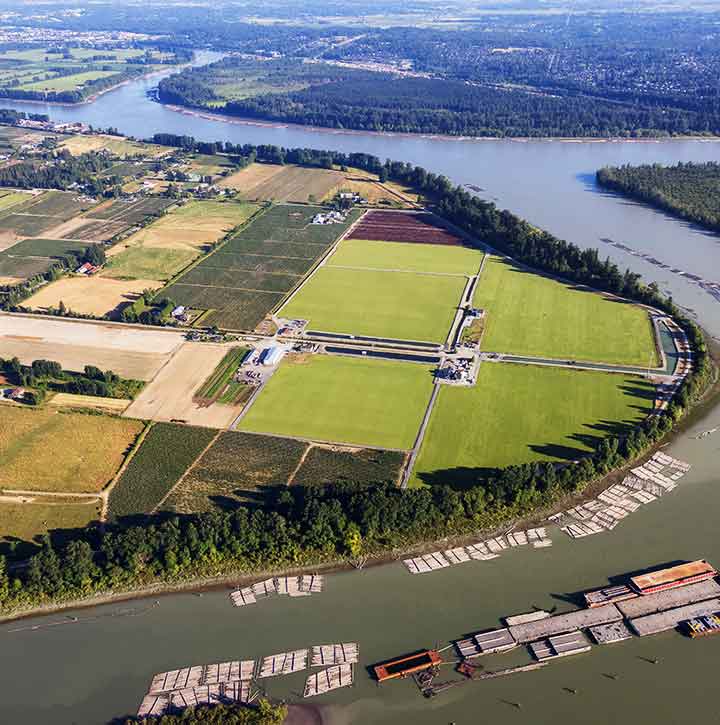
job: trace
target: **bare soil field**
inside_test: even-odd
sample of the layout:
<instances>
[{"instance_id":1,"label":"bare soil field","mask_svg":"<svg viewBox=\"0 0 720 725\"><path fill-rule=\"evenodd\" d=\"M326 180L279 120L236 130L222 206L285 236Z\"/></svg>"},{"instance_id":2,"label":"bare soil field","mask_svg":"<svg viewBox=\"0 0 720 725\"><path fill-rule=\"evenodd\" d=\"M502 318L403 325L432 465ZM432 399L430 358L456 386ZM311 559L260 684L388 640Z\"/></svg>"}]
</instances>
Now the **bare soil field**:
<instances>
[{"instance_id":1,"label":"bare soil field","mask_svg":"<svg viewBox=\"0 0 720 725\"><path fill-rule=\"evenodd\" d=\"M65 277L44 287L25 302L24 306L38 310L45 310L58 307L61 301L65 304L66 308L76 313L100 316L110 313L123 304L135 301L145 289L154 289L162 286L162 282L154 280L118 280L95 276L91 277Z\"/></svg>"},{"instance_id":2,"label":"bare soil field","mask_svg":"<svg viewBox=\"0 0 720 725\"><path fill-rule=\"evenodd\" d=\"M227 428L242 410L242 405L223 405L217 403L204 407L195 402L194 395L203 383L221 361L231 346L200 343L185 343L162 369L157 376L141 393L124 413L125 417L166 422L185 422L191 425L222 429Z\"/></svg>"},{"instance_id":3,"label":"bare soil field","mask_svg":"<svg viewBox=\"0 0 720 725\"><path fill-rule=\"evenodd\" d=\"M424 213L406 213L374 210L370 210L360 221L352 231L348 238L352 239L424 243L429 244L462 245L462 240L453 233L439 225L438 220L430 214Z\"/></svg>"},{"instance_id":4,"label":"bare soil field","mask_svg":"<svg viewBox=\"0 0 720 725\"><path fill-rule=\"evenodd\" d=\"M343 183L345 175L337 171L322 169L312 169L288 165L282 166L263 164L254 164L222 180L219 185L237 189L246 199L259 200L272 199L279 202L308 202L321 200Z\"/></svg>"},{"instance_id":5,"label":"bare soil field","mask_svg":"<svg viewBox=\"0 0 720 725\"><path fill-rule=\"evenodd\" d=\"M123 157L141 154L153 158L168 154L172 151L165 147L130 141L124 138L104 135L78 135L65 139L60 145L74 155L78 155L92 151L106 150Z\"/></svg>"},{"instance_id":6,"label":"bare soil field","mask_svg":"<svg viewBox=\"0 0 720 725\"><path fill-rule=\"evenodd\" d=\"M0 314L0 357L7 358L18 357L23 364L28 364L37 359L47 359L57 361L67 370L82 371L85 365L94 365L104 370L111 369L123 377L141 380L151 380L183 341L182 333L158 329L142 329L96 322Z\"/></svg>"}]
</instances>

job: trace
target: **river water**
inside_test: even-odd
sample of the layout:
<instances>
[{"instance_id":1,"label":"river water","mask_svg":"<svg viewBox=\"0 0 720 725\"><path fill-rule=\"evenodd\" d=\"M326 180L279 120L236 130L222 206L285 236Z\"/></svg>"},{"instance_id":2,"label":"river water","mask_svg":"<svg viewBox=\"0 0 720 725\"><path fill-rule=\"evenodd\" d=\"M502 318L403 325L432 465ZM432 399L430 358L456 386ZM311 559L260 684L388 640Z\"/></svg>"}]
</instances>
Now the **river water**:
<instances>
[{"instance_id":1,"label":"river water","mask_svg":"<svg viewBox=\"0 0 720 725\"><path fill-rule=\"evenodd\" d=\"M675 492L639 510L612 532L573 542L552 528L553 548L512 550L492 562L474 562L414 578L399 563L328 577L324 594L294 601L278 597L244 609L233 609L223 592L162 597L157 608L148 600L75 612L77 623L56 615L0 626L0 720L33 723L97 723L135 711L153 673L189 665L260 656L332 641L358 641L364 665L499 624L498 617L539 607L571 608L567 594L605 583L607 577L655 564L704 557L720 565L720 540L716 533L720 502L720 432L698 441L696 433L720 425L719 408L673 442L667 452L694 465ZM482 195L568 240L605 249L610 257L657 282L694 313L711 335L720 337L720 303L685 278L601 242L605 237L651 255L668 265L720 282L720 239L667 216L596 189L594 170L607 164L718 160L719 141L597 142L452 140L421 137L387 136L241 124L178 113L144 98L155 78L126 85L83 107L47 107L54 120L78 120L145 138L157 130L184 133L203 139L362 151L415 163L481 189ZM720 706L713 696L720 638L692 641L671 633L591 650L588 654L553 663L542 671L457 687L428 702L408 680L376 688L360 667L354 688L317 698L333 724L467 724L487 720L502 723L698 723L719 720ZM304 678L302 674L263 681L269 695L298 701ZM526 660L524 653L494 660L492 667ZM37 112L41 105L1 102L6 106ZM111 616L133 608L138 616Z\"/></svg>"}]
</instances>

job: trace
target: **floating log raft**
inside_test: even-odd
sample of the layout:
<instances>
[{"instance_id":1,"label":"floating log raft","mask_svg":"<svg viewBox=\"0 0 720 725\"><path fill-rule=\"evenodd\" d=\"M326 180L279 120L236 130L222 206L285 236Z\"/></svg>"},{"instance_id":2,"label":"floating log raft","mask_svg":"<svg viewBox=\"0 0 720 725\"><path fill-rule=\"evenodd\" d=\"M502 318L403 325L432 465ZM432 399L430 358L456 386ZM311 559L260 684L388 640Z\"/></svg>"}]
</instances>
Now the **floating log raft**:
<instances>
[{"instance_id":1,"label":"floating log raft","mask_svg":"<svg viewBox=\"0 0 720 725\"><path fill-rule=\"evenodd\" d=\"M720 610L720 598L715 598L703 602L699 602L630 620L631 628L640 636L646 636L675 628L683 621L696 617L709 614Z\"/></svg>"},{"instance_id":2,"label":"floating log raft","mask_svg":"<svg viewBox=\"0 0 720 725\"><path fill-rule=\"evenodd\" d=\"M256 598L266 597L277 593L277 591L275 579L268 579L263 581L255 583L252 587L253 592Z\"/></svg>"},{"instance_id":3,"label":"floating log raft","mask_svg":"<svg viewBox=\"0 0 720 725\"><path fill-rule=\"evenodd\" d=\"M199 665L157 674L153 678L149 690L149 694L156 694L203 685L235 682L252 679L255 666L255 660L248 660L244 661L236 661L207 665Z\"/></svg>"},{"instance_id":4,"label":"floating log raft","mask_svg":"<svg viewBox=\"0 0 720 725\"><path fill-rule=\"evenodd\" d=\"M237 590L230 593L231 600L234 606L240 607L256 603L257 600L253 588L249 587Z\"/></svg>"},{"instance_id":5,"label":"floating log raft","mask_svg":"<svg viewBox=\"0 0 720 725\"><path fill-rule=\"evenodd\" d=\"M304 575L298 578L298 582L299 590L302 592L306 592L312 594L322 592L324 587L324 577L321 575L314 574L310 575Z\"/></svg>"},{"instance_id":6,"label":"floating log raft","mask_svg":"<svg viewBox=\"0 0 720 725\"><path fill-rule=\"evenodd\" d=\"M160 716L166 713L169 706L170 699L168 695L156 695L148 694L143 699L137 712L137 716L140 718L151 716Z\"/></svg>"},{"instance_id":7,"label":"floating log raft","mask_svg":"<svg viewBox=\"0 0 720 725\"><path fill-rule=\"evenodd\" d=\"M353 685L353 669L352 664L340 664L313 674L309 676L306 682L303 696L306 698L322 694L340 688Z\"/></svg>"},{"instance_id":8,"label":"floating log raft","mask_svg":"<svg viewBox=\"0 0 720 725\"><path fill-rule=\"evenodd\" d=\"M590 632L596 642L601 645L614 643L632 638L632 633L623 622L616 622L608 624L590 627Z\"/></svg>"},{"instance_id":9,"label":"floating log raft","mask_svg":"<svg viewBox=\"0 0 720 725\"><path fill-rule=\"evenodd\" d=\"M231 592L230 597L234 606L240 607L255 603L259 600L275 594L286 595L293 597L302 597L323 591L324 579L322 575L314 575L288 576L265 580L248 587Z\"/></svg>"},{"instance_id":10,"label":"floating log raft","mask_svg":"<svg viewBox=\"0 0 720 725\"><path fill-rule=\"evenodd\" d=\"M339 644L319 645L313 646L311 662L312 666L323 666L345 664L353 664L358 662L359 649L357 643L341 643Z\"/></svg>"},{"instance_id":11,"label":"floating log raft","mask_svg":"<svg viewBox=\"0 0 720 725\"><path fill-rule=\"evenodd\" d=\"M531 544L535 548L544 548L552 545L552 541L547 536L545 527L511 533L484 541L443 551L439 551L413 558L404 560L403 563L411 574L424 574L444 568L473 560L487 561L498 557L507 549Z\"/></svg>"},{"instance_id":12,"label":"floating log raft","mask_svg":"<svg viewBox=\"0 0 720 725\"><path fill-rule=\"evenodd\" d=\"M622 619L622 615L614 604L609 604L598 607L579 610L564 614L560 614L537 621L513 626L508 628L510 633L518 643L527 643L536 641L559 634L570 632L602 624L618 621Z\"/></svg>"},{"instance_id":13,"label":"floating log raft","mask_svg":"<svg viewBox=\"0 0 720 725\"><path fill-rule=\"evenodd\" d=\"M640 596L627 585L623 584L604 588L584 593L584 596L587 606L592 608L610 603L615 603Z\"/></svg>"},{"instance_id":14,"label":"floating log raft","mask_svg":"<svg viewBox=\"0 0 720 725\"><path fill-rule=\"evenodd\" d=\"M621 484L616 484L599 494L597 498L552 516L548 519L559 525L562 531L572 538L581 538L614 529L617 524L645 504L650 503L676 487L680 478L690 469L690 465L661 452L657 452L644 464L633 469Z\"/></svg>"},{"instance_id":15,"label":"floating log raft","mask_svg":"<svg viewBox=\"0 0 720 725\"><path fill-rule=\"evenodd\" d=\"M542 620L552 616L551 613L541 609L532 611L532 612L509 616L504 618L505 624L509 626L519 625Z\"/></svg>"},{"instance_id":16,"label":"floating log raft","mask_svg":"<svg viewBox=\"0 0 720 725\"><path fill-rule=\"evenodd\" d=\"M290 674L307 668L308 651L307 648L298 650L269 656L263 659L259 676L262 678Z\"/></svg>"},{"instance_id":17,"label":"floating log raft","mask_svg":"<svg viewBox=\"0 0 720 725\"><path fill-rule=\"evenodd\" d=\"M541 641L530 643L530 649L533 655L539 661L543 661L582 653L591 650L591 644L585 635L580 630L568 633L554 636Z\"/></svg>"}]
</instances>

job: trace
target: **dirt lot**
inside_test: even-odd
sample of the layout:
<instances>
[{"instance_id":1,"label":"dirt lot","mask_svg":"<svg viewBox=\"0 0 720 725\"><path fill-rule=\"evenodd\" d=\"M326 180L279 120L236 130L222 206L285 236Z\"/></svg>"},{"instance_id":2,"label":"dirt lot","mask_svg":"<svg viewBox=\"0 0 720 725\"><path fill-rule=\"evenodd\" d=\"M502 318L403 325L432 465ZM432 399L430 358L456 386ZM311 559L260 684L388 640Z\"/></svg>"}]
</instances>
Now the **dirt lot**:
<instances>
[{"instance_id":1,"label":"dirt lot","mask_svg":"<svg viewBox=\"0 0 720 725\"><path fill-rule=\"evenodd\" d=\"M23 364L28 364L37 359L47 359L57 361L66 369L80 371L88 364L95 365L103 370L110 369L125 377L142 380L151 380L183 341L183 334L159 329L143 329L93 322L0 314L0 357L7 358L18 357Z\"/></svg>"},{"instance_id":2,"label":"dirt lot","mask_svg":"<svg viewBox=\"0 0 720 725\"><path fill-rule=\"evenodd\" d=\"M34 309L43 310L53 307L57 308L61 300L68 309L81 314L90 314L100 316L111 312L124 303L132 302L146 289L155 289L163 286L161 282L153 280L117 280L94 276L92 277L66 277L44 287L25 302L24 306Z\"/></svg>"},{"instance_id":3,"label":"dirt lot","mask_svg":"<svg viewBox=\"0 0 720 725\"><path fill-rule=\"evenodd\" d=\"M233 406L214 404L207 407L201 407L192 400L195 392L213 371L228 351L231 346L200 343L185 343L151 383L142 392L130 406L123 415L127 417L169 422L174 421L183 421L193 425L223 429L228 427L241 411L243 406Z\"/></svg>"},{"instance_id":4,"label":"dirt lot","mask_svg":"<svg viewBox=\"0 0 720 725\"><path fill-rule=\"evenodd\" d=\"M248 200L263 200L272 199L279 202L306 202L314 200L320 201L343 182L345 176L340 172L323 169L312 169L294 166L282 166L263 164L254 164L222 180L219 185L237 189Z\"/></svg>"}]
</instances>

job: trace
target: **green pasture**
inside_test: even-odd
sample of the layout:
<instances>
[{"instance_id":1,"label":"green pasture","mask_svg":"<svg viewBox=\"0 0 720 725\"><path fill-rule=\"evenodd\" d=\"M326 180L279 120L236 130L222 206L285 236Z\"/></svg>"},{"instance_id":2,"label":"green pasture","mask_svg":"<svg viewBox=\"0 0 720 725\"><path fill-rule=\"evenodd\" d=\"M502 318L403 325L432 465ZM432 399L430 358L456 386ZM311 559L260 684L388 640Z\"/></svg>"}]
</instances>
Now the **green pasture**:
<instances>
[{"instance_id":1,"label":"green pasture","mask_svg":"<svg viewBox=\"0 0 720 725\"><path fill-rule=\"evenodd\" d=\"M576 460L589 452L603 437L624 431L651 413L655 388L642 378L608 373L505 363L483 363L480 369L477 385L473 387L443 385L435 405L412 478L412 483L469 483L485 469L545 460L566 462Z\"/></svg>"},{"instance_id":2,"label":"green pasture","mask_svg":"<svg viewBox=\"0 0 720 725\"><path fill-rule=\"evenodd\" d=\"M146 247L138 245L110 257L102 276L111 278L140 279L166 281L184 269L199 253L186 248L179 249Z\"/></svg>"},{"instance_id":3,"label":"green pasture","mask_svg":"<svg viewBox=\"0 0 720 725\"><path fill-rule=\"evenodd\" d=\"M248 432L273 434L376 447L410 449L414 444L432 389L432 367L420 364L373 359L321 355L284 361L240 423L239 429Z\"/></svg>"},{"instance_id":4,"label":"green pasture","mask_svg":"<svg viewBox=\"0 0 720 725\"><path fill-rule=\"evenodd\" d=\"M280 312L281 316L309 320L309 328L320 331L421 341L444 342L448 334L466 283L465 278L460 276L437 276L403 272L345 269L325 266L320 268Z\"/></svg>"},{"instance_id":5,"label":"green pasture","mask_svg":"<svg viewBox=\"0 0 720 725\"><path fill-rule=\"evenodd\" d=\"M336 266L434 273L466 275L473 275L477 273L483 257L483 252L473 248L457 246L430 244L391 242L368 240L346 239L341 241L337 248L328 262L328 266Z\"/></svg>"},{"instance_id":6,"label":"green pasture","mask_svg":"<svg viewBox=\"0 0 720 725\"><path fill-rule=\"evenodd\" d=\"M640 366L659 366L652 328L647 312L639 306L627 303L531 272L504 259L493 257L487 260L474 296L474 306L488 310L482 348L489 351L541 357Z\"/></svg>"}]
</instances>

